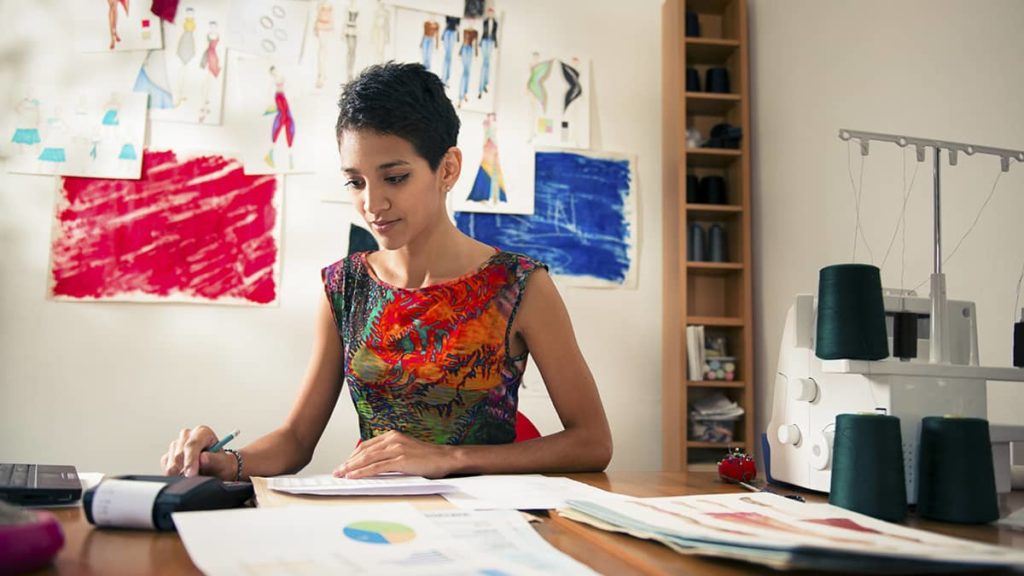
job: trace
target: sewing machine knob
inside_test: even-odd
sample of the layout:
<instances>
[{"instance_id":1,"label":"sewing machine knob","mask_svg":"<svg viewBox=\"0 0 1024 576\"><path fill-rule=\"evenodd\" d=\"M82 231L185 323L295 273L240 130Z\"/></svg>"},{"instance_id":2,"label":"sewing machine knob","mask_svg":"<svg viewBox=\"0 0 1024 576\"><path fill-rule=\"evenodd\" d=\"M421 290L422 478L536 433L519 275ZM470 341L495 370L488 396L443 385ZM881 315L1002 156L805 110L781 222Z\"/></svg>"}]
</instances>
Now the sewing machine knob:
<instances>
[{"instance_id":1,"label":"sewing machine knob","mask_svg":"<svg viewBox=\"0 0 1024 576\"><path fill-rule=\"evenodd\" d=\"M799 446L801 439L801 433L799 427L794 424L787 425L781 425L777 430L777 439L783 444L791 444L794 446Z\"/></svg>"},{"instance_id":2,"label":"sewing machine knob","mask_svg":"<svg viewBox=\"0 0 1024 576\"><path fill-rule=\"evenodd\" d=\"M788 381L788 391L790 399L794 401L799 401L812 402L818 397L818 387L816 383L813 379L805 378L793 378Z\"/></svg>"},{"instance_id":3,"label":"sewing machine knob","mask_svg":"<svg viewBox=\"0 0 1024 576\"><path fill-rule=\"evenodd\" d=\"M831 452L833 437L833 433L831 431L823 433L817 433L814 437L811 449L810 465L817 470L826 470L830 467L831 459Z\"/></svg>"}]
</instances>

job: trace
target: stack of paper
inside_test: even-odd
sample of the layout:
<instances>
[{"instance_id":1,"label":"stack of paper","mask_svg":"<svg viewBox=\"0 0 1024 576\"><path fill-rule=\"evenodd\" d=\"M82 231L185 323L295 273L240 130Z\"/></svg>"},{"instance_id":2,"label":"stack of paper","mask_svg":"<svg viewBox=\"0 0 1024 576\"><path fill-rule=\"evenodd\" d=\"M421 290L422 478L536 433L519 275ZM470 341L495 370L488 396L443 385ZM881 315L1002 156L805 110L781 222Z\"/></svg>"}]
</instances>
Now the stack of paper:
<instances>
[{"instance_id":1,"label":"stack of paper","mask_svg":"<svg viewBox=\"0 0 1024 576\"><path fill-rule=\"evenodd\" d=\"M885 522L827 504L803 504L770 493L754 493L660 498L596 501L569 501L569 508L558 511L564 516L605 530L621 532L661 542L680 553L708 555L743 560L782 569L800 569L871 573L905 573L992 569L1024 566L1024 552L1016 550L953 538Z\"/></svg>"},{"instance_id":2,"label":"stack of paper","mask_svg":"<svg viewBox=\"0 0 1024 576\"><path fill-rule=\"evenodd\" d=\"M744 409L735 402L730 400L721 392L717 392L693 403L693 409L690 416L703 420L733 420L744 414Z\"/></svg>"},{"instance_id":3,"label":"stack of paper","mask_svg":"<svg viewBox=\"0 0 1024 576\"><path fill-rule=\"evenodd\" d=\"M338 496L342 495L355 496L359 495L376 496L395 496L437 494L454 491L455 487L443 481L434 481L418 476L389 474L360 479L337 478L330 475L298 476L287 476L267 478L268 487L274 490L294 494L303 494L327 496Z\"/></svg>"},{"instance_id":4,"label":"stack of paper","mask_svg":"<svg viewBox=\"0 0 1024 576\"><path fill-rule=\"evenodd\" d=\"M424 513L405 503L341 507L320 505L175 513L172 519L193 562L208 576L228 576L262 574L287 574L295 576L330 574L366 574L457 575L501 574L594 576L594 572L551 546L514 511L478 512L456 510Z\"/></svg>"}]
</instances>

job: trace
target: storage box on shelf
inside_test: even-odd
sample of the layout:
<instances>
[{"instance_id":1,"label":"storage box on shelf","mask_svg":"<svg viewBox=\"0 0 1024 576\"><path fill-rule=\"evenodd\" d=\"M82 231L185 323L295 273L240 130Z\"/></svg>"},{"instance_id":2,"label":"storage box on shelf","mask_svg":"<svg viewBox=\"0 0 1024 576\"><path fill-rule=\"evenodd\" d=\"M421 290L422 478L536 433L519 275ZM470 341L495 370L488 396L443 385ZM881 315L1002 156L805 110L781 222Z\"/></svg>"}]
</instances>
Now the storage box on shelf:
<instances>
[{"instance_id":1,"label":"storage box on shelf","mask_svg":"<svg viewBox=\"0 0 1024 576\"><path fill-rule=\"evenodd\" d=\"M746 0L665 0L663 7L663 175L664 270L663 387L663 470L702 468L722 457L731 448L754 449L752 286L750 184L749 86L746 19ZM721 338L735 367L730 379L688 379L686 327L704 325L705 338ZM720 393L743 408L744 412L732 425L731 441L721 442L693 439L695 427L689 415L692 405ZM687 12L695 13L700 35L686 37ZM711 229L725 245L713 252L710 241ZM707 432L702 438L725 438L729 435ZM705 142L714 135L713 148ZM700 183L715 184L694 189Z\"/></svg>"}]
</instances>

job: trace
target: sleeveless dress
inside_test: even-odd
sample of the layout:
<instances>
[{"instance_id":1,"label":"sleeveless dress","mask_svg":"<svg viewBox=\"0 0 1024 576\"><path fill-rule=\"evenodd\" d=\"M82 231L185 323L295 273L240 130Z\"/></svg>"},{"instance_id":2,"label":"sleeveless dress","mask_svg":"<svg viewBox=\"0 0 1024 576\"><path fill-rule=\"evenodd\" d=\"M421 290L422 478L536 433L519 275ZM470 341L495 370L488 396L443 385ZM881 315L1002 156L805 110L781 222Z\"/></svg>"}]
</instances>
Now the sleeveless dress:
<instances>
[{"instance_id":1,"label":"sleeveless dress","mask_svg":"<svg viewBox=\"0 0 1024 576\"><path fill-rule=\"evenodd\" d=\"M445 283L418 289L403 289L378 281L366 263L367 252L358 252L323 269L322 276L343 348L344 375L359 418L361 439L366 440L394 429L418 439L437 444L498 444L514 442L518 393L529 352L513 357L510 352L511 328L530 274L546 265L521 254L498 251L476 271Z\"/></svg>"}]
</instances>

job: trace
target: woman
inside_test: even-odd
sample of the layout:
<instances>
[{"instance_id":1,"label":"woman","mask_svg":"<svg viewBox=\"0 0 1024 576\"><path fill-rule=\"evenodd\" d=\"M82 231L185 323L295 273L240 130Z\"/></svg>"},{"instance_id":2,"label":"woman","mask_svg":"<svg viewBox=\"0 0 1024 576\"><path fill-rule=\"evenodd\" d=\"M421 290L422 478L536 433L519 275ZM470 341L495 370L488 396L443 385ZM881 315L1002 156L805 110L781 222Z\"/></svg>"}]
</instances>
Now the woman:
<instances>
[{"instance_id":1,"label":"woman","mask_svg":"<svg viewBox=\"0 0 1024 576\"><path fill-rule=\"evenodd\" d=\"M182 430L160 461L166 474L205 474L227 479L295 473L309 462L346 383L359 416L361 443L336 469L334 475L357 478L391 472L437 477L458 473L503 473L597 471L606 468L612 452L611 436L595 382L576 342L569 316L544 263L485 245L458 231L448 217L444 200L460 175L462 155L456 144L460 122L439 78L418 64L390 64L370 67L344 89L336 129L342 168L355 206L382 247L380 251L356 253L323 269L325 296L320 305L313 355L302 389L284 425L237 451L205 452L218 438L208 426ZM528 357L533 355L565 430L514 444L518 389Z\"/></svg>"}]
</instances>

